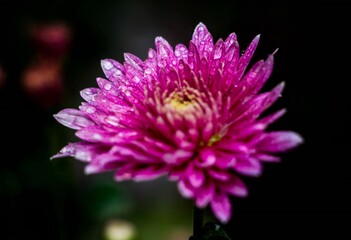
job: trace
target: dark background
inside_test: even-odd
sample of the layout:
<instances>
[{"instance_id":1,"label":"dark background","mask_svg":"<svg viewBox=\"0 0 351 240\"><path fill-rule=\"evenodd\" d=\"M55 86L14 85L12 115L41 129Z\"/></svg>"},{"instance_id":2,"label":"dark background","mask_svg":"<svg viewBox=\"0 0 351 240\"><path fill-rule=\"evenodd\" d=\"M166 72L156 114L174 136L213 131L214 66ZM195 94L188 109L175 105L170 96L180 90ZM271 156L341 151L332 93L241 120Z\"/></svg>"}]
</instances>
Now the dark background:
<instances>
[{"instance_id":1,"label":"dark background","mask_svg":"<svg viewBox=\"0 0 351 240\"><path fill-rule=\"evenodd\" d=\"M54 154L70 140L74 142L73 132L61 126L51 116L63 108L76 107L80 104L79 90L86 87L95 86L95 77L102 76L99 60L105 58L112 58L122 61L123 53L130 52L144 59L149 47L154 47L154 38L161 35L172 44L181 43L188 44L194 28L200 21L206 24L215 39L227 37L229 33L236 32L242 49L260 32L262 38L253 61L264 58L278 47L274 72L265 87L269 88L282 81L286 81L286 89L274 108L287 107L288 113L275 124L274 128L294 130L305 138L305 143L298 148L284 155L282 163L265 165L263 176L256 179L245 178L251 193L247 199L233 199L233 218L225 227L232 239L251 239L258 237L273 239L318 237L341 238L349 235L350 203L350 173L348 149L350 145L350 100L349 85L351 69L349 40L347 36L350 7L346 1L319 1L315 4L308 5L294 1L140 1L54 1L30 1L23 3L0 0L0 64L6 74L4 83L0 85L0 133L2 137L0 161L0 218L3 222L0 226L0 239L8 240L27 239L101 239L101 227L106 219L117 216L133 220L154 222L155 232L159 231L156 215L169 219L184 220L187 225L191 224L191 210L188 200L178 198L174 205L165 204L160 213L156 213L160 202L172 200L161 196L168 193L154 192L152 182L141 186L149 191L142 192L134 184L114 183L108 174L101 176L83 176L83 164L70 159L49 161L50 156ZM30 97L21 84L23 73L35 55L28 31L29 24L57 21L66 22L72 31L72 43L64 62L63 80L64 90L62 101L45 108ZM173 216L177 207L180 213L187 212L188 216ZM137 198L146 194L145 202Z\"/></svg>"}]
</instances>

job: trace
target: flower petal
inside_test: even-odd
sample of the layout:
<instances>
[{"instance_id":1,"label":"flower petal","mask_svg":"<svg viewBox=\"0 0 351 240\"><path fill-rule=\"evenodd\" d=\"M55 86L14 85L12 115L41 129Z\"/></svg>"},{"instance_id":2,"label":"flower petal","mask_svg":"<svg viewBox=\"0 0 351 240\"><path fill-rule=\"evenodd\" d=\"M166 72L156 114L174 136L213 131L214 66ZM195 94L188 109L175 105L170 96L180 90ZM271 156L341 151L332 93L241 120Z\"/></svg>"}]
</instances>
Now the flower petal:
<instances>
[{"instance_id":1,"label":"flower petal","mask_svg":"<svg viewBox=\"0 0 351 240\"><path fill-rule=\"evenodd\" d=\"M281 152L289 150L296 147L301 144L302 144L304 140L303 139L300 134L290 131L278 131L274 132L271 132L266 134L264 137L256 146L259 150L270 152Z\"/></svg>"},{"instance_id":2,"label":"flower petal","mask_svg":"<svg viewBox=\"0 0 351 240\"><path fill-rule=\"evenodd\" d=\"M190 184L183 180L180 180L177 185L178 189L178 190L180 193L184 198L192 198L194 195L194 190L190 185Z\"/></svg>"},{"instance_id":3,"label":"flower petal","mask_svg":"<svg viewBox=\"0 0 351 240\"><path fill-rule=\"evenodd\" d=\"M223 193L221 193L214 196L211 202L211 208L215 215L223 224L228 222L231 216L231 204L229 199L227 195Z\"/></svg>"},{"instance_id":4,"label":"flower petal","mask_svg":"<svg viewBox=\"0 0 351 240\"><path fill-rule=\"evenodd\" d=\"M234 176L233 175L231 181L223 183L220 187L221 187L221 189L237 197L246 197L248 194L247 186L245 185L243 181L241 181L238 177Z\"/></svg>"},{"instance_id":5,"label":"flower petal","mask_svg":"<svg viewBox=\"0 0 351 240\"><path fill-rule=\"evenodd\" d=\"M261 175L262 171L262 167L261 163L257 160L252 158L246 157L248 158L243 158L237 161L238 162L234 165L234 169L239 173L248 176L257 177Z\"/></svg>"},{"instance_id":6,"label":"flower petal","mask_svg":"<svg viewBox=\"0 0 351 240\"><path fill-rule=\"evenodd\" d=\"M201 187L202 188L197 189L195 198L196 202L196 206L200 208L207 206L213 198L213 197L215 193L215 188L213 183L209 181L210 182L206 184Z\"/></svg>"},{"instance_id":7,"label":"flower petal","mask_svg":"<svg viewBox=\"0 0 351 240\"><path fill-rule=\"evenodd\" d=\"M64 157L70 156L82 161L86 162L90 162L100 153L106 151L106 148L100 145L92 144L84 142L78 142L76 143L71 143L66 146L59 151L59 153L51 157L51 159L59 158Z\"/></svg>"},{"instance_id":8,"label":"flower petal","mask_svg":"<svg viewBox=\"0 0 351 240\"><path fill-rule=\"evenodd\" d=\"M211 54L213 47L213 38L212 36L205 25L203 23L199 23L196 27L195 29L192 37L192 41L195 45L199 53L200 57L209 58L209 57Z\"/></svg>"},{"instance_id":9,"label":"flower petal","mask_svg":"<svg viewBox=\"0 0 351 240\"><path fill-rule=\"evenodd\" d=\"M70 128L77 130L95 125L95 124L85 113L75 109L68 109L70 108L62 110L60 112L54 115L54 118L63 125Z\"/></svg>"}]
</instances>

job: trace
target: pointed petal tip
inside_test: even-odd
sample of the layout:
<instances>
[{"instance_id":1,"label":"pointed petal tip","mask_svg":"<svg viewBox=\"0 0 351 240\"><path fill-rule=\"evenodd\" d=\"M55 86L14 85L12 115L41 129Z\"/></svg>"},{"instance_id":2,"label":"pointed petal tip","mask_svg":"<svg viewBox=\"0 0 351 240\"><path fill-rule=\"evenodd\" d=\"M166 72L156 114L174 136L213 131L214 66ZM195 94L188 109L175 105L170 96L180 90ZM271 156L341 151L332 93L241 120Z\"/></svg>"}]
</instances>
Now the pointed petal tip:
<instances>
[{"instance_id":1,"label":"pointed petal tip","mask_svg":"<svg viewBox=\"0 0 351 240\"><path fill-rule=\"evenodd\" d=\"M207 28L205 24L204 23L200 21L197 25L195 29L197 29L201 27Z\"/></svg>"},{"instance_id":2,"label":"pointed petal tip","mask_svg":"<svg viewBox=\"0 0 351 240\"><path fill-rule=\"evenodd\" d=\"M290 143L288 144L291 145L287 147L284 151L288 151L288 150L296 148L301 145L305 142L305 140L299 133L295 132L291 132L293 131L289 132L289 139L288 139Z\"/></svg>"},{"instance_id":3,"label":"pointed petal tip","mask_svg":"<svg viewBox=\"0 0 351 240\"><path fill-rule=\"evenodd\" d=\"M257 34L253 40L254 42L258 42L260 40L261 36L261 34L258 34L258 36Z\"/></svg>"},{"instance_id":4,"label":"pointed petal tip","mask_svg":"<svg viewBox=\"0 0 351 240\"><path fill-rule=\"evenodd\" d=\"M280 82L277 86L278 88L283 89L285 88L286 84L286 83L287 82L284 81Z\"/></svg>"},{"instance_id":5,"label":"pointed petal tip","mask_svg":"<svg viewBox=\"0 0 351 240\"><path fill-rule=\"evenodd\" d=\"M112 64L110 59L101 59L100 62L101 68L104 70L109 70L113 68L113 64Z\"/></svg>"},{"instance_id":6,"label":"pointed petal tip","mask_svg":"<svg viewBox=\"0 0 351 240\"><path fill-rule=\"evenodd\" d=\"M56 159L70 156L61 152L62 150L60 152L50 157L50 161Z\"/></svg>"},{"instance_id":7,"label":"pointed petal tip","mask_svg":"<svg viewBox=\"0 0 351 240\"><path fill-rule=\"evenodd\" d=\"M235 192L235 196L239 197L246 198L249 194L247 187L245 186L237 185L239 186L234 187L233 191Z\"/></svg>"},{"instance_id":8,"label":"pointed petal tip","mask_svg":"<svg viewBox=\"0 0 351 240\"><path fill-rule=\"evenodd\" d=\"M160 42L164 42L165 40L162 36L158 36L155 38L155 42L156 44Z\"/></svg>"},{"instance_id":9,"label":"pointed petal tip","mask_svg":"<svg viewBox=\"0 0 351 240\"><path fill-rule=\"evenodd\" d=\"M249 51L252 51L252 54L256 49L260 40L261 34L258 34L258 36L257 34L251 42L247 50L251 48L253 48Z\"/></svg>"},{"instance_id":10,"label":"pointed petal tip","mask_svg":"<svg viewBox=\"0 0 351 240\"><path fill-rule=\"evenodd\" d=\"M94 166L90 165L87 165L84 170L85 174L88 175L93 174L98 172L98 168Z\"/></svg>"},{"instance_id":11,"label":"pointed petal tip","mask_svg":"<svg viewBox=\"0 0 351 240\"><path fill-rule=\"evenodd\" d=\"M273 56L274 55L278 52L279 48L277 48L271 55Z\"/></svg>"},{"instance_id":12,"label":"pointed petal tip","mask_svg":"<svg viewBox=\"0 0 351 240\"><path fill-rule=\"evenodd\" d=\"M231 213L229 212L215 212L215 215L222 224L224 224L228 223L231 217Z\"/></svg>"},{"instance_id":13,"label":"pointed petal tip","mask_svg":"<svg viewBox=\"0 0 351 240\"><path fill-rule=\"evenodd\" d=\"M305 140L299 133L293 132L293 137L296 144L296 146L303 144L305 141Z\"/></svg>"},{"instance_id":14,"label":"pointed petal tip","mask_svg":"<svg viewBox=\"0 0 351 240\"><path fill-rule=\"evenodd\" d=\"M231 212L232 208L230 200L228 196L229 195L221 194L219 195L214 197L211 202L211 207L212 211L216 217L220 222L224 224L228 222L230 219L232 214Z\"/></svg>"}]
</instances>

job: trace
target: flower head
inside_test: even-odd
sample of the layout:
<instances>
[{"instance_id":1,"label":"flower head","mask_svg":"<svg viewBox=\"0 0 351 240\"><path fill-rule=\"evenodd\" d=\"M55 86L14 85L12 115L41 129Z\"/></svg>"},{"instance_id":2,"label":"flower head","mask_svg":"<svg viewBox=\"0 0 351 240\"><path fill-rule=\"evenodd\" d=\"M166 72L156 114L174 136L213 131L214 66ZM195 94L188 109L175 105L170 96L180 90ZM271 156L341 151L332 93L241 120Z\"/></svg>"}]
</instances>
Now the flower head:
<instances>
[{"instance_id":1,"label":"flower head","mask_svg":"<svg viewBox=\"0 0 351 240\"><path fill-rule=\"evenodd\" d=\"M250 69L246 70L259 41L258 35L241 55L236 35L232 33L224 40L220 39L214 44L212 36L204 24L199 23L194 32L188 48L180 43L173 48L162 36L155 39L156 50L150 49L146 60L142 60L129 53L124 54L124 64L110 59L101 60L101 65L107 79L97 78L98 88L88 88L81 91L81 96L85 100L78 109L64 109L54 116L62 124L77 131L76 135L82 141L68 144L53 158L71 156L79 160L87 162L86 173L96 173L113 170L117 181L132 179L136 181L150 180L166 174L170 180L176 181L180 194L185 197L194 199L197 207L203 208L210 205L215 216L224 223L230 219L231 213L230 195L241 197L247 196L247 188L240 179L240 175L257 176L261 175L263 162L276 162L280 158L275 154L294 148L303 141L300 135L291 131L268 131L266 127L284 114L285 109L261 118L262 113L277 100L283 90L284 84L280 84L268 92L260 93L261 88L271 74L273 66L273 54L265 60L258 61Z\"/></svg>"}]
</instances>

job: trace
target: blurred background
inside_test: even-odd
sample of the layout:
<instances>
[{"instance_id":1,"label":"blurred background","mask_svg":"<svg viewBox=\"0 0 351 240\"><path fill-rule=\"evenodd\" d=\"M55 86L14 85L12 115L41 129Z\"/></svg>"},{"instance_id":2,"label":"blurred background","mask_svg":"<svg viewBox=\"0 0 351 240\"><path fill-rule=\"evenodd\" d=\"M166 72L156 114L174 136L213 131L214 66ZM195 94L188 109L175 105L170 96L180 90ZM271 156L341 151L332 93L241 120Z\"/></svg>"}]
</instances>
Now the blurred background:
<instances>
[{"instance_id":1,"label":"blurred background","mask_svg":"<svg viewBox=\"0 0 351 240\"><path fill-rule=\"evenodd\" d=\"M281 164L266 164L263 176L256 179L246 178L250 193L247 199L233 199L233 218L224 228L233 239L252 239L256 237L275 239L289 237L345 237L351 215L350 174L348 149L350 145L350 105L348 83L351 69L346 24L351 11L346 1L322 1L310 6L293 1L223 1L144 1L140 0L74 1L63 0L18 2L0 0L0 133L2 137L0 163L0 239L9 240L29 239L76 240L186 240L192 233L192 202L179 196L175 184L162 178L151 182L139 183L130 182L114 183L110 173L86 176L83 172L83 163L67 158L50 161L50 156L54 155L68 142L76 141L74 132L57 123L52 116L63 108L77 108L82 100L78 92L83 88L96 86L95 78L103 76L100 66L100 59L109 58L123 61L123 52L130 52L145 60L149 46L154 48L154 38L161 35L172 44L181 43L188 44L195 27L200 21L206 24L215 39L224 38L235 31L243 50L257 34L261 34L261 40L253 61L265 58L277 48L274 72L264 88L269 88L282 81L286 81L286 90L273 108L287 107L288 113L274 125L274 129L289 129L300 133L305 139L304 145L284 155ZM213 220L210 212L205 212L205 220Z\"/></svg>"}]
</instances>

